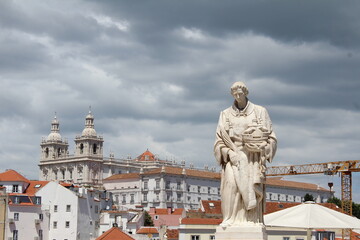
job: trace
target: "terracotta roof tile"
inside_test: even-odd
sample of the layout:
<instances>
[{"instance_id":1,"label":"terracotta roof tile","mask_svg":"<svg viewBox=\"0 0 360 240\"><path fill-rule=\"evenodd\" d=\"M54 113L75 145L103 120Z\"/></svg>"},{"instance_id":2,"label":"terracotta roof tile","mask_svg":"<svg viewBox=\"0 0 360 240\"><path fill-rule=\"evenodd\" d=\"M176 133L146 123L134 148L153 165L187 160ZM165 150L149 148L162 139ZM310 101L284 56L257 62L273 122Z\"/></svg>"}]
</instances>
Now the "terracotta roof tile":
<instances>
[{"instance_id":1,"label":"terracotta roof tile","mask_svg":"<svg viewBox=\"0 0 360 240\"><path fill-rule=\"evenodd\" d=\"M97 238L95 239L98 240L134 240L134 238L130 237L130 236L123 232L118 228L117 227L113 227L107 231Z\"/></svg>"},{"instance_id":2,"label":"terracotta roof tile","mask_svg":"<svg viewBox=\"0 0 360 240\"><path fill-rule=\"evenodd\" d=\"M146 151L136 158L138 162L139 161L155 161L155 155L152 153L147 149Z\"/></svg>"},{"instance_id":3,"label":"terracotta roof tile","mask_svg":"<svg viewBox=\"0 0 360 240\"><path fill-rule=\"evenodd\" d=\"M201 200L201 204L204 209L204 212L207 214L221 214L221 201L219 200Z\"/></svg>"},{"instance_id":4,"label":"terracotta roof tile","mask_svg":"<svg viewBox=\"0 0 360 240\"><path fill-rule=\"evenodd\" d=\"M6 181L23 182L28 182L30 181L16 171L14 170L8 170L0 174L0 181Z\"/></svg>"},{"instance_id":5,"label":"terracotta roof tile","mask_svg":"<svg viewBox=\"0 0 360 240\"><path fill-rule=\"evenodd\" d=\"M127 173L123 174L116 174L109 177L103 180L104 181L112 180L125 179L134 179L139 178L139 173Z\"/></svg>"},{"instance_id":6,"label":"terracotta roof tile","mask_svg":"<svg viewBox=\"0 0 360 240\"><path fill-rule=\"evenodd\" d=\"M330 190L321 187L316 184L308 183L283 180L282 177L273 177L269 178L269 176L266 180L266 185L269 186L273 186L288 187L293 188L308 189L315 190L328 191Z\"/></svg>"},{"instance_id":7,"label":"terracotta roof tile","mask_svg":"<svg viewBox=\"0 0 360 240\"><path fill-rule=\"evenodd\" d=\"M188 176L203 178L218 179L220 180L220 176L221 177L220 173L214 172L204 171L192 169L185 169L185 174ZM165 173L169 174L178 175L182 175L183 171L183 168L175 167L164 167ZM157 174L161 173L162 169L163 168L156 168L158 169L151 170L144 173L142 174L145 175L150 175Z\"/></svg>"},{"instance_id":8,"label":"terracotta roof tile","mask_svg":"<svg viewBox=\"0 0 360 240\"><path fill-rule=\"evenodd\" d=\"M155 212L154 213L150 213L150 214L155 215L169 215L168 213L168 209L166 208L155 208ZM170 212L172 213L169 214L174 215L181 215L183 213L184 209L180 208L177 208Z\"/></svg>"},{"instance_id":9,"label":"terracotta roof tile","mask_svg":"<svg viewBox=\"0 0 360 240\"><path fill-rule=\"evenodd\" d=\"M30 181L30 183L25 192L26 194L31 195L36 195L34 194L48 183L50 182L48 181Z\"/></svg>"},{"instance_id":10,"label":"terracotta roof tile","mask_svg":"<svg viewBox=\"0 0 360 240\"><path fill-rule=\"evenodd\" d=\"M140 234L158 234L158 230L154 227L142 227L135 233Z\"/></svg>"},{"instance_id":11,"label":"terracotta roof tile","mask_svg":"<svg viewBox=\"0 0 360 240\"><path fill-rule=\"evenodd\" d=\"M199 225L219 225L222 221L222 219L206 218L184 218L181 220L181 224Z\"/></svg>"},{"instance_id":12,"label":"terracotta roof tile","mask_svg":"<svg viewBox=\"0 0 360 240\"><path fill-rule=\"evenodd\" d=\"M266 202L266 205L265 214L273 213L274 212L285 209L291 207L301 204L302 203L298 203L292 202L294 203L286 202ZM341 208L337 207L335 204L331 203L320 203L318 204L340 212L342 211Z\"/></svg>"},{"instance_id":13,"label":"terracotta roof tile","mask_svg":"<svg viewBox=\"0 0 360 240\"><path fill-rule=\"evenodd\" d=\"M177 229L167 229L166 233L167 237L168 240L178 240L179 238L179 230Z\"/></svg>"}]
</instances>

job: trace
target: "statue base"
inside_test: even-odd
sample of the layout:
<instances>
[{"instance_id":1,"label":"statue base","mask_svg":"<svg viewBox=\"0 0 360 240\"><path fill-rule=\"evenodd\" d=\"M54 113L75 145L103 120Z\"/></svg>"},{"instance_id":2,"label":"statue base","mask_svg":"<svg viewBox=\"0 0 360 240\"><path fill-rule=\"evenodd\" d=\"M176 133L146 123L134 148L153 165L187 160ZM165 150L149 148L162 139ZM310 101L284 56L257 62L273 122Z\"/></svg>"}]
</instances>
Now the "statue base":
<instances>
[{"instance_id":1,"label":"statue base","mask_svg":"<svg viewBox=\"0 0 360 240\"><path fill-rule=\"evenodd\" d=\"M216 228L215 239L218 240L267 240L267 238L266 229L264 225L259 225L257 226L235 226L225 227L219 226Z\"/></svg>"}]
</instances>

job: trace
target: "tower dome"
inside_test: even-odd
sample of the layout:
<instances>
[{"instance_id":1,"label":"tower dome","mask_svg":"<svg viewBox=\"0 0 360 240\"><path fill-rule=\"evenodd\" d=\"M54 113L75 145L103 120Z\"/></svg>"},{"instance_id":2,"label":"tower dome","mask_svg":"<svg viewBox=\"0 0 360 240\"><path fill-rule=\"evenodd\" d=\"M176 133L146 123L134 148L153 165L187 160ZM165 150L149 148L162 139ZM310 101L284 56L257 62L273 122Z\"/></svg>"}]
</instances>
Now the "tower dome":
<instances>
[{"instance_id":1,"label":"tower dome","mask_svg":"<svg viewBox=\"0 0 360 240\"><path fill-rule=\"evenodd\" d=\"M94 128L94 118L91 112L91 110L90 108L88 115L86 116L85 123L85 127L83 131L82 132L82 136L91 137L96 137L97 135L97 134Z\"/></svg>"},{"instance_id":2,"label":"tower dome","mask_svg":"<svg viewBox=\"0 0 360 240\"><path fill-rule=\"evenodd\" d=\"M57 120L56 113L53 120L51 123L51 131L46 140L49 141L62 141L62 138L59 132L59 121Z\"/></svg>"}]
</instances>

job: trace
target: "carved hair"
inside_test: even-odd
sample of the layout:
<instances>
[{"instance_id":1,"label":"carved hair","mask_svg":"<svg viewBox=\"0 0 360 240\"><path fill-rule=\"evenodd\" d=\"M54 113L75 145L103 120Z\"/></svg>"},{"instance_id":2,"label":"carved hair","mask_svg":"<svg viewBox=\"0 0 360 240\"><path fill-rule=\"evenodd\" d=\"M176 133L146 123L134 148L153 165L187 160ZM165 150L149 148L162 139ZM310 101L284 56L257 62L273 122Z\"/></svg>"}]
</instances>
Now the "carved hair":
<instances>
[{"instance_id":1,"label":"carved hair","mask_svg":"<svg viewBox=\"0 0 360 240\"><path fill-rule=\"evenodd\" d=\"M231 87L231 93L233 96L234 91L238 89L239 88L241 88L243 92L245 95L246 96L247 96L249 92L247 87L246 86L243 82L237 81L239 82L235 82Z\"/></svg>"}]
</instances>

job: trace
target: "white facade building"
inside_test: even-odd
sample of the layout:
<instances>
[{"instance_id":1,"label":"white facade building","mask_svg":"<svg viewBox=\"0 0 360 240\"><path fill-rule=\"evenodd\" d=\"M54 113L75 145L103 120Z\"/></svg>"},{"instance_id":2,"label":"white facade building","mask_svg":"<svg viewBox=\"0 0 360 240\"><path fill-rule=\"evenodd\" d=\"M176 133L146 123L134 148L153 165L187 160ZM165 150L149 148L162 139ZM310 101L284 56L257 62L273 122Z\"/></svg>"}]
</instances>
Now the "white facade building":
<instances>
[{"instance_id":1,"label":"white facade building","mask_svg":"<svg viewBox=\"0 0 360 240\"><path fill-rule=\"evenodd\" d=\"M85 188L67 188L55 182L49 182L35 194L42 197L42 208L50 213L49 239L54 240L74 239L83 240L95 239L99 235L100 219L100 213L102 209L109 209L111 206L111 200L106 200L103 195L103 192L90 190Z\"/></svg>"},{"instance_id":2,"label":"white facade building","mask_svg":"<svg viewBox=\"0 0 360 240\"><path fill-rule=\"evenodd\" d=\"M197 209L200 207L200 200L220 200L220 174L215 172L205 171L190 169L171 167L163 167L145 172L124 174L117 174L103 180L104 188L112 193L114 198L114 202L119 207L134 208L137 206L141 206L148 210L152 207L161 208L165 208L170 207L174 208Z\"/></svg>"},{"instance_id":3,"label":"white facade building","mask_svg":"<svg viewBox=\"0 0 360 240\"><path fill-rule=\"evenodd\" d=\"M178 163L171 161L161 160L148 151L133 160L130 156L126 159L115 159L112 153L109 158L103 156L103 138L97 135L94 125L94 117L90 110L85 119L85 127L80 136L75 136L75 150L73 155L69 154L69 145L67 140L62 138L60 134L60 124L56 116L51 123L51 131L49 135L41 141L41 156L39 164L39 179L48 181L55 180L74 183L80 185L84 185L101 186L102 180L115 174L126 173L139 172L141 168L145 171L163 166L176 166L181 167L185 166L185 161Z\"/></svg>"}]
</instances>

